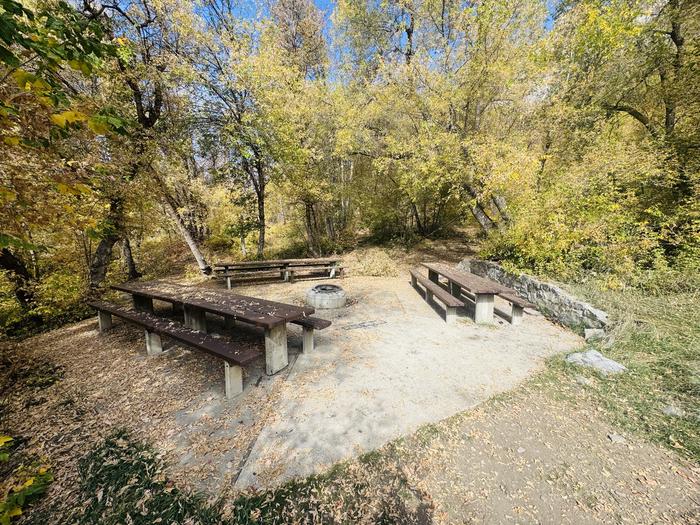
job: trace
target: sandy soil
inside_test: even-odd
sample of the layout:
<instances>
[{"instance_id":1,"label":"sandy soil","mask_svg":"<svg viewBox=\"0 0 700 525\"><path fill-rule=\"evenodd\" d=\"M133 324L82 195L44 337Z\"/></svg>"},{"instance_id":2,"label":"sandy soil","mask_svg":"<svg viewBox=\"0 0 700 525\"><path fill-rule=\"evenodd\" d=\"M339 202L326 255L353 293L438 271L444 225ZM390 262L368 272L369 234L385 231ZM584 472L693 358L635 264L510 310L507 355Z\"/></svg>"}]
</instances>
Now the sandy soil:
<instances>
[{"instance_id":1,"label":"sandy soil","mask_svg":"<svg viewBox=\"0 0 700 525\"><path fill-rule=\"evenodd\" d=\"M46 501L76 497L77 461L103 437L122 426L154 444L170 463L170 474L180 487L206 491L213 499L248 485L269 487L293 476L322 471L334 462L377 447L405 435L403 467L418 491L431 501L433 521L447 523L603 523L698 522L698 468L681 462L668 451L626 435L624 443L613 443L608 436L617 432L583 402L580 406L559 399L551 385L540 389L531 383L507 400L492 402L462 414L499 392L513 388L541 368L546 356L578 347L581 339L536 315L528 315L521 326L513 327L504 322L491 326L475 325L465 316L449 327L403 278L357 277L341 280L351 299L348 309L318 313L334 321L331 328L318 333L314 354L301 354L300 328L290 329L290 367L272 377L265 376L262 337L258 330L237 330L229 334L238 344L259 350L260 359L246 370L244 394L231 403L223 397L223 364L216 359L175 346L161 356L146 358L141 330L120 324L107 334L97 335L95 320L88 320L15 344L2 345L3 374L15 383L12 396L3 399L3 432L27 437L27 449L49 460L57 477ZM245 286L239 292L300 304L304 291L314 282ZM48 370L62 378L50 387L39 388L31 378ZM427 432L413 433L421 424L439 422Z\"/></svg>"}]
</instances>

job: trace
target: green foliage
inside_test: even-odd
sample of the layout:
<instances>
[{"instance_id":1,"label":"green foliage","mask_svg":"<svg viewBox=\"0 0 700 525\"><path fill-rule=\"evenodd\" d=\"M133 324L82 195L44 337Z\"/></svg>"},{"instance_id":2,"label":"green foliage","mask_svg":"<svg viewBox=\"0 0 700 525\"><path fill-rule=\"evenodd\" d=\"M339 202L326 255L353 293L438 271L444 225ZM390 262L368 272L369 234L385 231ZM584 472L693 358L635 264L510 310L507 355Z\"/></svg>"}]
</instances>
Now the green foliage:
<instances>
[{"instance_id":1,"label":"green foliage","mask_svg":"<svg viewBox=\"0 0 700 525\"><path fill-rule=\"evenodd\" d=\"M414 522L415 516L404 504L402 493L407 491L406 477L397 464L394 449L390 446L380 454L371 453L361 457L358 464L339 463L324 474L291 481L275 489L243 493L230 501L220 500L213 504L206 503L201 495L186 493L177 489L164 473L165 466L160 456L149 446L133 439L124 431L116 431L80 462L81 490L86 502L85 509L70 509L64 521L88 524L98 523L106 525L124 523L144 524L161 523L236 524L328 523L355 522L381 523Z\"/></svg>"},{"instance_id":2,"label":"green foliage","mask_svg":"<svg viewBox=\"0 0 700 525\"><path fill-rule=\"evenodd\" d=\"M164 476L162 459L150 447L131 439L125 431L116 431L80 463L81 488L89 504L83 509L74 509L69 522L87 524L100 523L105 525L127 523L149 525L155 522L172 523L186 523L190 521L203 524L219 523L217 509L206 505L203 498L182 493Z\"/></svg>"},{"instance_id":3,"label":"green foliage","mask_svg":"<svg viewBox=\"0 0 700 525\"><path fill-rule=\"evenodd\" d=\"M0 485L3 491L0 501L0 525L10 525L12 519L21 516L28 506L37 501L46 491L53 480L53 476L47 466L34 464L29 466L21 464L10 472L8 477L1 480ZM0 462L6 463L9 461L16 442L12 437L0 435Z\"/></svg>"}]
</instances>

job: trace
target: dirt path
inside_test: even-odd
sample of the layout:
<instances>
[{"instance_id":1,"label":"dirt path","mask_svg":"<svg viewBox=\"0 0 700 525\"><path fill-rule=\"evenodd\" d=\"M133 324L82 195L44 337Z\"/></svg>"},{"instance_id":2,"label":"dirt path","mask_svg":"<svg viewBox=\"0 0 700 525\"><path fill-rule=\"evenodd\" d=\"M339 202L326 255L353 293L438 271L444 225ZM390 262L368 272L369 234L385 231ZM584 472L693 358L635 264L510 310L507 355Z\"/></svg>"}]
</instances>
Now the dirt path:
<instances>
[{"instance_id":1,"label":"dirt path","mask_svg":"<svg viewBox=\"0 0 700 525\"><path fill-rule=\"evenodd\" d=\"M541 387L534 383L506 399L492 402L479 409L457 416L419 434L406 442L406 466L411 469L418 488L433 500L435 523L700 523L700 472L697 467L681 462L673 453L632 436L622 436L586 403L585 394L576 392L578 385L566 385L573 398L562 400L554 383Z\"/></svg>"}]
</instances>

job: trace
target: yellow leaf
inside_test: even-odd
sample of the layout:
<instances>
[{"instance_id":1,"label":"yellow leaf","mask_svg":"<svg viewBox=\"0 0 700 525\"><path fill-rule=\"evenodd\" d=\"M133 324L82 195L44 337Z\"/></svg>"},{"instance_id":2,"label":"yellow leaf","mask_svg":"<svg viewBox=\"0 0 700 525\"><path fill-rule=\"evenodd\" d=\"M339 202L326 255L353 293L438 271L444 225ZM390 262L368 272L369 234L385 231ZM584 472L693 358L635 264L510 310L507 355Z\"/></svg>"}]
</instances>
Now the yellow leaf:
<instances>
[{"instance_id":1,"label":"yellow leaf","mask_svg":"<svg viewBox=\"0 0 700 525\"><path fill-rule=\"evenodd\" d=\"M20 138L16 136L5 136L7 137L3 137L3 142L8 145L12 146L16 146L20 143Z\"/></svg>"},{"instance_id":2,"label":"yellow leaf","mask_svg":"<svg viewBox=\"0 0 700 525\"><path fill-rule=\"evenodd\" d=\"M34 477L30 477L22 486L22 488L26 488L31 486L34 482L35 478Z\"/></svg>"},{"instance_id":3,"label":"yellow leaf","mask_svg":"<svg viewBox=\"0 0 700 525\"><path fill-rule=\"evenodd\" d=\"M38 474L41 475L45 474L47 471L47 467L42 467L38 469Z\"/></svg>"},{"instance_id":4,"label":"yellow leaf","mask_svg":"<svg viewBox=\"0 0 700 525\"><path fill-rule=\"evenodd\" d=\"M0 435L0 447L14 440L13 439L13 438L9 436L4 435Z\"/></svg>"},{"instance_id":5,"label":"yellow leaf","mask_svg":"<svg viewBox=\"0 0 700 525\"><path fill-rule=\"evenodd\" d=\"M22 511L20 507L15 506L8 512L7 516L10 517L16 517L22 515Z\"/></svg>"},{"instance_id":6,"label":"yellow leaf","mask_svg":"<svg viewBox=\"0 0 700 525\"><path fill-rule=\"evenodd\" d=\"M63 194L71 194L73 193L72 188L68 185L60 182L56 184L56 186L59 192Z\"/></svg>"},{"instance_id":7,"label":"yellow leaf","mask_svg":"<svg viewBox=\"0 0 700 525\"><path fill-rule=\"evenodd\" d=\"M51 119L54 124L64 128L67 124L71 124L76 122L88 120L88 116L81 112L69 110L64 112L51 115Z\"/></svg>"}]
</instances>

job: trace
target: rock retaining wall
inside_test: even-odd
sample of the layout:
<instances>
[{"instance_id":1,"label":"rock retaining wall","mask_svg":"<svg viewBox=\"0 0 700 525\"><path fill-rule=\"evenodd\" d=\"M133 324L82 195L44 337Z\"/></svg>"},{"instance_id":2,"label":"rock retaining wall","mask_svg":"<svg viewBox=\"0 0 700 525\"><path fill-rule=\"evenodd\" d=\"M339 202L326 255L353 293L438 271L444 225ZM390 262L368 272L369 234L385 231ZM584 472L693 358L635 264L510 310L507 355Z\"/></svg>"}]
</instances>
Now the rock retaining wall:
<instances>
[{"instance_id":1,"label":"rock retaining wall","mask_svg":"<svg viewBox=\"0 0 700 525\"><path fill-rule=\"evenodd\" d=\"M543 315L582 334L587 329L606 328L608 314L572 296L557 286L546 282L541 282L534 278L524 274L516 275L507 271L495 262L470 259L465 259L459 263L458 268L493 280L516 290L520 296L535 304Z\"/></svg>"}]
</instances>

